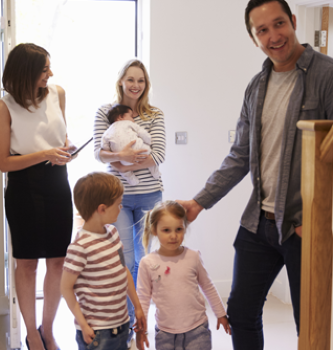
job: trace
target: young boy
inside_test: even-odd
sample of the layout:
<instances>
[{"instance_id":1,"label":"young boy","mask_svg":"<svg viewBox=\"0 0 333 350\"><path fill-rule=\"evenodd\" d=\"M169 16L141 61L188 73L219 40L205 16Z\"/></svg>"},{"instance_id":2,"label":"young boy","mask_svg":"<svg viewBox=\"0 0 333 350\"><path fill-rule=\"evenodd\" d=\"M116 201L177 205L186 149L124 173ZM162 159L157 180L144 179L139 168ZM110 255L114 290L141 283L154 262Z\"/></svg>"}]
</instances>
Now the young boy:
<instances>
[{"instance_id":1,"label":"young boy","mask_svg":"<svg viewBox=\"0 0 333 350\"><path fill-rule=\"evenodd\" d=\"M92 341L95 349L102 350L106 349L121 350L127 349L126 343L129 331L129 319L127 309L127 293L134 306L138 329L146 329L146 321L136 293L134 283L131 275L125 264L122 246L117 230L112 224L116 221L122 207L123 186L118 178L110 174L94 172L87 175L78 180L74 188L74 202L85 223L78 233L73 243L68 248L61 283L61 291L70 309L75 317L75 323L77 331L76 338L79 350L86 350Z\"/></svg>"},{"instance_id":2,"label":"young boy","mask_svg":"<svg viewBox=\"0 0 333 350\"><path fill-rule=\"evenodd\" d=\"M132 141L137 141L131 146L135 150L146 150L146 154L151 154L151 135L145 129L134 122L132 109L126 105L117 104L108 111L107 117L110 124L109 128L103 133L101 144L101 149L114 152L119 152L123 150L126 145ZM138 185L139 180L133 171L120 172L120 175L131 185ZM153 177L157 179L161 176L157 164L149 168L149 169ZM124 161L120 161L124 165L130 165L134 164Z\"/></svg>"}]
</instances>

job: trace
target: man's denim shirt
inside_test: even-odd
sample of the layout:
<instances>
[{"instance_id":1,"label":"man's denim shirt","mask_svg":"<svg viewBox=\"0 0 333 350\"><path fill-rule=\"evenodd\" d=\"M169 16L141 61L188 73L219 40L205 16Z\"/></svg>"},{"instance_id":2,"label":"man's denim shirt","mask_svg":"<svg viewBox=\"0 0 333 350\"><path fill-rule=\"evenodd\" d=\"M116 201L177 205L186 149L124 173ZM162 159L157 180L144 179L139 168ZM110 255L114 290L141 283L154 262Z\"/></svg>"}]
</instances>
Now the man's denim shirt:
<instances>
[{"instance_id":1,"label":"man's denim shirt","mask_svg":"<svg viewBox=\"0 0 333 350\"><path fill-rule=\"evenodd\" d=\"M275 203L275 215L280 244L293 234L295 227L302 225L302 202L300 190L301 168L301 146L302 132L296 126L297 120L333 119L333 59L314 51L310 45L306 44L305 49L296 64L296 68L298 76L290 100L287 111L281 148L281 156ZM253 191L241 219L241 225L251 232L256 233L258 227L261 209L261 182L260 159L261 127L261 119L267 86L272 67L272 63L268 57L264 62L262 71L253 78L246 89L242 110L237 125L235 142L231 148L230 152L223 162L219 170L215 171L208 179L204 188L193 198L206 209L213 206L223 197L250 172L253 185Z\"/></svg>"}]
</instances>

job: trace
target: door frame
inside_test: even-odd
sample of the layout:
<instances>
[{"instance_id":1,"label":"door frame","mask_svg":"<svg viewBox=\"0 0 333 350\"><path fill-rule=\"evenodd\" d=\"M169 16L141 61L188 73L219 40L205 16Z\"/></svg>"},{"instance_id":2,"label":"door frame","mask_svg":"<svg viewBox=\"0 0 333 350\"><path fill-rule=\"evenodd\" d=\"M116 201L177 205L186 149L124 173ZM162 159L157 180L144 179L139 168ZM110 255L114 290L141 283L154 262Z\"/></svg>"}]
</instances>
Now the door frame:
<instances>
[{"instance_id":1,"label":"door frame","mask_svg":"<svg viewBox=\"0 0 333 350\"><path fill-rule=\"evenodd\" d=\"M9 314L10 323L9 335L7 338L9 349L21 349L21 335L20 312L17 300L14 275L15 267L15 262L12 256L12 249L10 239L10 234L8 224L5 217L4 206L4 193L6 185L6 174L0 173L1 190L2 194L0 202L2 209L0 217L1 225L2 240L0 240L0 260L4 267L0 272L1 288L0 294L2 294L1 303L1 308L0 312L3 314ZM1 20L1 26L3 33L3 42L1 50L1 63L0 76L2 81L3 67L10 51L15 45L15 0L1 0L3 13Z\"/></svg>"}]
</instances>

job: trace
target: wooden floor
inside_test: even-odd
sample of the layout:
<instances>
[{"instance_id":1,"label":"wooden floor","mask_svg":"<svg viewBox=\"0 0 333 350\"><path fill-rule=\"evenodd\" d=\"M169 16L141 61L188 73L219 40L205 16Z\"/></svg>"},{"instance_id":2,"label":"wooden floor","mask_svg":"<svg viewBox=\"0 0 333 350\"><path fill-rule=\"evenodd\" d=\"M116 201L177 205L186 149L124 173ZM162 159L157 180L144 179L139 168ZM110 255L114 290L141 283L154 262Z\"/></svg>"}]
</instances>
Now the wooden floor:
<instances>
[{"instance_id":1,"label":"wooden floor","mask_svg":"<svg viewBox=\"0 0 333 350\"><path fill-rule=\"evenodd\" d=\"M274 297L269 294L264 310L265 350L297 350L297 339L295 326L292 314L292 306L284 304ZM62 299L58 312L54 326L54 333L61 350L77 350L77 345L75 339L75 329L72 316L64 300ZM213 350L232 350L231 336L226 335L222 330L216 331L216 319L209 307L207 307L207 312L212 333ZM6 345L6 331L8 331L9 320L9 316L0 316L0 350L10 350ZM154 343L154 329L155 321L154 317L155 309L153 305L149 311L148 325L149 339L150 345L149 350L155 350ZM26 334L24 325L22 320L21 324L22 326L21 334L22 350L27 350L24 342ZM42 308L42 300L37 300L37 322L40 323L41 312ZM130 350L136 350L134 341Z\"/></svg>"}]
</instances>

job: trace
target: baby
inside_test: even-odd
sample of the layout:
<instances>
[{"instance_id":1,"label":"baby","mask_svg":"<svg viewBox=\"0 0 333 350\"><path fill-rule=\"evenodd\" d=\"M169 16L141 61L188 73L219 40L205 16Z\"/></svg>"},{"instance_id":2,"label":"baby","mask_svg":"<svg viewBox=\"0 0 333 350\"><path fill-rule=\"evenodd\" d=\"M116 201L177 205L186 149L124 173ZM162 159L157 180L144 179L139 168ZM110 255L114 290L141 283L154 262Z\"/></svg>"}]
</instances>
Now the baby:
<instances>
[{"instance_id":1,"label":"baby","mask_svg":"<svg viewBox=\"0 0 333 350\"><path fill-rule=\"evenodd\" d=\"M101 146L103 150L110 150L113 152L119 152L129 143L134 140L136 140L135 144L132 146L134 150L146 149L146 154L150 154L151 150L150 146L151 142L151 136L146 130L134 122L133 113L132 108L118 104L111 108L107 115L107 117L110 123L110 127L105 131L102 137ZM120 174L130 185L136 185L139 183L139 179L135 175L133 171L120 172ZM154 178L159 179L160 173L157 165L156 165L149 168L150 171ZM120 161L124 165L130 165L134 164L124 161Z\"/></svg>"}]
</instances>

